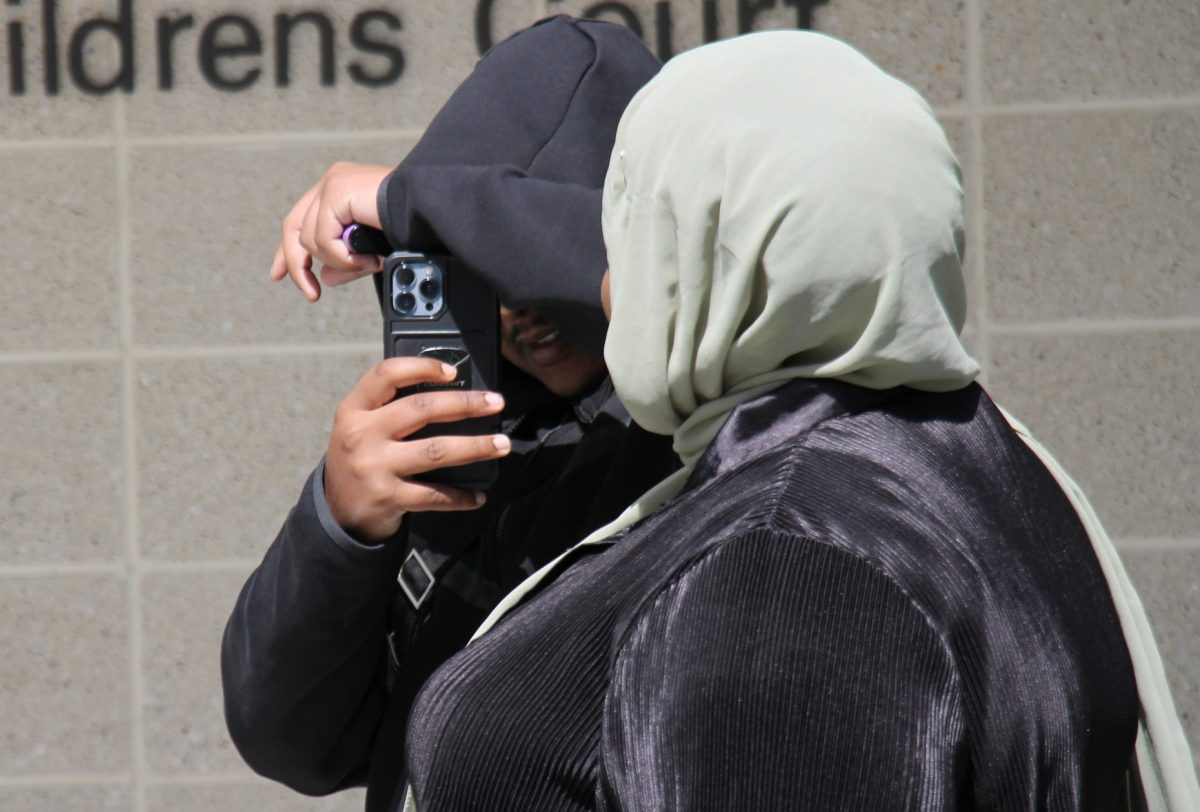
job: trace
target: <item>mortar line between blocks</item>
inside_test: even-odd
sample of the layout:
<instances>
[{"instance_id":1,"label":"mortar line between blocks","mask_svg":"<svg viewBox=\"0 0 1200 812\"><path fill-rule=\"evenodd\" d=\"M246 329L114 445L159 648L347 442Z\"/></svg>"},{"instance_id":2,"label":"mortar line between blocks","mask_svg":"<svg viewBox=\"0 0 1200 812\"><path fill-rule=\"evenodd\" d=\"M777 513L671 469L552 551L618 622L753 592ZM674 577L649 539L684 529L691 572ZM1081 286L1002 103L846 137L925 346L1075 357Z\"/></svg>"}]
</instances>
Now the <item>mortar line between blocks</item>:
<instances>
[{"instance_id":1,"label":"mortar line between blocks","mask_svg":"<svg viewBox=\"0 0 1200 812\"><path fill-rule=\"evenodd\" d=\"M130 785L132 776L126 773L111 774L87 773L48 773L23 776L0 776L0 788L31 788L96 785L106 786Z\"/></svg>"},{"instance_id":2,"label":"mortar line between blocks","mask_svg":"<svg viewBox=\"0 0 1200 812\"><path fill-rule=\"evenodd\" d=\"M342 343L275 345L249 345L213 347L145 348L133 351L136 358L143 360L181 360L197 358L259 357L264 356L295 355L307 356L316 355L333 355L365 352L379 353L378 344L372 343L346 342Z\"/></svg>"},{"instance_id":3,"label":"mortar line between blocks","mask_svg":"<svg viewBox=\"0 0 1200 812\"><path fill-rule=\"evenodd\" d=\"M1114 544L1119 550L1132 552L1141 551L1173 551L1188 552L1193 551L1200 552L1200 538L1172 538L1168 537L1154 538L1119 538L1114 540Z\"/></svg>"},{"instance_id":4,"label":"mortar line between blocks","mask_svg":"<svg viewBox=\"0 0 1200 812\"><path fill-rule=\"evenodd\" d=\"M141 136L128 139L128 143L133 147L226 146L261 146L317 145L349 142L364 142L380 140L415 140L424 132L424 128L416 129L405 128L397 129L331 131L267 132L232 134Z\"/></svg>"},{"instance_id":5,"label":"mortar line between blocks","mask_svg":"<svg viewBox=\"0 0 1200 812\"><path fill-rule=\"evenodd\" d=\"M127 146L136 148L145 147L199 146L314 145L383 140L415 140L423 134L425 128L400 128L393 129L330 131L322 130L295 132L286 131L219 134L127 136L124 141ZM112 147L114 139L111 135L85 138L65 139L41 139L0 142L0 153L71 151L85 149L106 149Z\"/></svg>"},{"instance_id":6,"label":"mortar line between blocks","mask_svg":"<svg viewBox=\"0 0 1200 812\"><path fill-rule=\"evenodd\" d=\"M0 364L76 363L123 361L124 355L120 349L115 350L74 350L52 351L14 351L0 354Z\"/></svg>"},{"instance_id":7,"label":"mortar line between blocks","mask_svg":"<svg viewBox=\"0 0 1200 812\"><path fill-rule=\"evenodd\" d=\"M985 117L994 117L1051 114L1074 114L1172 111L1200 108L1200 96L1190 95L1176 97L1065 101L1059 102L1022 102L987 104L980 100L978 112Z\"/></svg>"},{"instance_id":8,"label":"mortar line between blocks","mask_svg":"<svg viewBox=\"0 0 1200 812\"><path fill-rule=\"evenodd\" d=\"M99 149L111 149L113 145L113 136L106 135L83 138L50 138L10 141L0 141L0 153L11 152L44 151L50 152L64 150Z\"/></svg>"},{"instance_id":9,"label":"mortar line between blocks","mask_svg":"<svg viewBox=\"0 0 1200 812\"><path fill-rule=\"evenodd\" d=\"M985 178L982 106L984 98L982 24L981 0L966 0L966 100L969 141L968 175L974 182L968 191L967 210L970 221L967 228L968 256L973 256L975 261L972 275L969 281L969 296L975 301L972 307L975 327L975 347L981 380L986 383L991 362L990 327L987 290L985 225L986 221L984 192Z\"/></svg>"},{"instance_id":10,"label":"mortar line between blocks","mask_svg":"<svg viewBox=\"0 0 1200 812\"><path fill-rule=\"evenodd\" d=\"M965 98L963 103L945 107L931 106L934 116L939 119L964 121L968 120L978 112L965 101Z\"/></svg>"},{"instance_id":11,"label":"mortar line between blocks","mask_svg":"<svg viewBox=\"0 0 1200 812\"><path fill-rule=\"evenodd\" d=\"M1009 324L991 323L990 330L997 336L1032 336L1139 333L1200 331L1200 317L1165 317L1158 318L1074 319L1066 321L1034 322L1019 324Z\"/></svg>"},{"instance_id":12,"label":"mortar line between blocks","mask_svg":"<svg viewBox=\"0 0 1200 812\"><path fill-rule=\"evenodd\" d=\"M140 136L124 138L128 147L296 145L391 139L417 139L424 133L424 127L369 130L319 130L299 132L277 131L220 134ZM933 108L935 115L941 118L965 118L975 115L987 118L1024 115L1146 112L1200 109L1200 96L1090 100L1054 102L970 103ZM31 151L53 152L62 150L103 149L112 147L113 138L105 136L80 138L64 138L0 141L0 154Z\"/></svg>"},{"instance_id":13,"label":"mortar line between blocks","mask_svg":"<svg viewBox=\"0 0 1200 812\"><path fill-rule=\"evenodd\" d=\"M250 344L237 346L154 348L134 348L127 350L105 350L21 351L0 353L0 364L81 363L122 361L128 357L138 360L185 360L190 359L292 355L330 355L379 352L375 343L342 342L325 344L263 345Z\"/></svg>"},{"instance_id":14,"label":"mortar line between blocks","mask_svg":"<svg viewBox=\"0 0 1200 812\"><path fill-rule=\"evenodd\" d=\"M129 574L129 566L127 560L106 562L101 561L65 562L21 564L0 564L0 578L100 576L123 576Z\"/></svg>"},{"instance_id":15,"label":"mortar line between blocks","mask_svg":"<svg viewBox=\"0 0 1200 812\"><path fill-rule=\"evenodd\" d=\"M264 784L264 779L248 771L246 772L232 772L199 774L150 775L147 780L149 784L157 786L194 786L230 784Z\"/></svg>"},{"instance_id":16,"label":"mortar line between blocks","mask_svg":"<svg viewBox=\"0 0 1200 812\"><path fill-rule=\"evenodd\" d=\"M118 94L114 101L116 166L117 228L117 262L123 380L122 385L123 457L126 480L125 490L126 555L129 569L127 614L129 649L129 695L133 806L134 812L146 812L146 753L143 723L143 708L141 610L142 584L139 570L137 445L136 398L136 360L133 353L134 334L130 258L130 163L125 117L125 99Z\"/></svg>"},{"instance_id":17,"label":"mortar line between blocks","mask_svg":"<svg viewBox=\"0 0 1200 812\"><path fill-rule=\"evenodd\" d=\"M246 559L235 558L227 559L172 561L142 560L139 565L142 575L155 574L199 573L216 572L246 572L251 570L259 564L262 559Z\"/></svg>"}]
</instances>

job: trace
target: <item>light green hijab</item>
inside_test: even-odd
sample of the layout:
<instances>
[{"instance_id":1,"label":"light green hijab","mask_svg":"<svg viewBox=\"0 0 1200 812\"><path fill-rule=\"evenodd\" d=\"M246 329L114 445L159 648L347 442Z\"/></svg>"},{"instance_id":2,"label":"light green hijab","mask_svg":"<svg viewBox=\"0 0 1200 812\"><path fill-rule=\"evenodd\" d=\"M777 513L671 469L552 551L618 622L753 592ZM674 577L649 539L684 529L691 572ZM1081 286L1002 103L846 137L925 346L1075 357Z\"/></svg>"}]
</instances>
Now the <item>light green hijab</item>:
<instances>
[{"instance_id":1,"label":"light green hijab","mask_svg":"<svg viewBox=\"0 0 1200 812\"><path fill-rule=\"evenodd\" d=\"M635 97L621 120L604 190L603 225L610 264L613 316L604 353L617 392L635 420L650 431L671 435L685 466L581 544L597 543L648 515L679 493L691 470L734 407L794 378L833 378L869 388L904 386L937 392L968 386L979 370L958 339L965 316L962 192L957 162L935 117L917 93L838 40L813 32L758 33L695 49L674 59ZM1081 515L1105 574L1132 654L1142 711L1135 761L1147 809L1180 812L1200 811L1200 791L1145 614L1110 542L1080 490L1023 427L1011 422L1054 474ZM555 567L553 561L506 597L475 635L485 632Z\"/></svg>"},{"instance_id":2,"label":"light green hijab","mask_svg":"<svg viewBox=\"0 0 1200 812\"><path fill-rule=\"evenodd\" d=\"M878 389L902 385L934 391L958 390L972 381L979 369L958 340L967 309L960 260L963 237L962 192L957 164L941 128L919 95L837 40L808 32L774 32L740 38L690 52L672 61L634 98L620 122L605 186L603 224L610 265L613 315L604 352L616 389L635 421L650 431L674 435L676 450L688 465L702 453L734 406L790 379L824 377Z\"/></svg>"}]
</instances>

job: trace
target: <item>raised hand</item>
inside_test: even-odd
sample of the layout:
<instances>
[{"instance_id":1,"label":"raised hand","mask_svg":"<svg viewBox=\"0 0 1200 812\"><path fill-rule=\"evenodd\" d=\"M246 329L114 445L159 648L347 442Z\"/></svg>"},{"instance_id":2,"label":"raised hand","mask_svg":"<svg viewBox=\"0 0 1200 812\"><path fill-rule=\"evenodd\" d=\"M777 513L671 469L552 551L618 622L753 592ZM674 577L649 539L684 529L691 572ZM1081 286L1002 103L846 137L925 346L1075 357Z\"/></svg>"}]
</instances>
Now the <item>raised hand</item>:
<instances>
[{"instance_id":1,"label":"raised hand","mask_svg":"<svg viewBox=\"0 0 1200 812\"><path fill-rule=\"evenodd\" d=\"M386 166L339 162L331 166L317 183L302 196L283 220L281 238L271 265L270 278L277 282L288 276L309 301L316 302L321 295L321 283L336 286L381 270L381 257L351 253L341 239L344 228L353 222L377 228L381 225L376 202L379 187L393 168ZM319 283L313 267L314 259L324 265Z\"/></svg>"},{"instance_id":2,"label":"raised hand","mask_svg":"<svg viewBox=\"0 0 1200 812\"><path fill-rule=\"evenodd\" d=\"M432 470L505 457L512 447L506 435L459 436L451 435L409 440L410 435L428 424L450 422L498 413L503 406L503 398L497 393L476 391L430 391L393 400L397 389L427 382L446 383L457 374L449 365L427 358L394 358L381 361L365 374L337 408L326 457L324 487L330 510L341 527L365 543L378 543L395 534L407 512L471 510L484 504L484 493L416 481L412 477Z\"/></svg>"}]
</instances>

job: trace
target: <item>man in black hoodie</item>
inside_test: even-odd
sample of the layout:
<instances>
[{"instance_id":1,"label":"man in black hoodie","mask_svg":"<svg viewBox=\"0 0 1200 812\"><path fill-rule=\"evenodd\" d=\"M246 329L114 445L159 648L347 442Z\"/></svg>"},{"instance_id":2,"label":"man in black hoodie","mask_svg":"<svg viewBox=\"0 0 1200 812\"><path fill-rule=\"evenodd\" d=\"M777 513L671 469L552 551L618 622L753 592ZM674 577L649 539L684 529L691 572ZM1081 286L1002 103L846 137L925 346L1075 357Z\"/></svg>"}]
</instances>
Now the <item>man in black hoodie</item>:
<instances>
[{"instance_id":1,"label":"man in black hoodie","mask_svg":"<svg viewBox=\"0 0 1200 812\"><path fill-rule=\"evenodd\" d=\"M412 700L429 674L464 644L491 608L522 579L607 520L678 465L666 439L633 426L605 374L601 353L605 327L598 290L606 263L600 229L600 191L620 114L636 90L656 72L659 63L630 32L615 25L557 17L493 47L433 121L421 140L396 170L337 164L289 216L271 277L290 276L312 301L320 294L310 258L326 262L325 284L339 283L376 269L376 260L348 255L331 232L352 221L380 225L393 246L452 253L493 284L504 303L502 407L483 395L390 399L397 386L443 375L434 361L395 358L372 369L340 405L329 447L277 537L239 595L222 644L222 668L227 720L235 744L254 770L310 795L367 784L367 810L397 810L403 801L405 730ZM500 459L500 478L481 505L470 493L409 482L407 474L487 456ZM503 440L459 438L409 442L403 438L421 425L501 409Z\"/></svg>"}]
</instances>

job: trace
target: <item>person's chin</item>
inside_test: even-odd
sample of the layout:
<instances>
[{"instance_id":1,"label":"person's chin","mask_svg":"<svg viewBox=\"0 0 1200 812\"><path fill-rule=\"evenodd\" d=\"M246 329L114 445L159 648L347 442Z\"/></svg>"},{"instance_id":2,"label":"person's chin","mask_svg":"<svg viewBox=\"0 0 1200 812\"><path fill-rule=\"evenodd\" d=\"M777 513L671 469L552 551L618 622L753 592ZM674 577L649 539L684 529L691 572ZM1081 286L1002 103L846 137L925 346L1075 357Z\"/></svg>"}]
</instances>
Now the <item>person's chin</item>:
<instances>
[{"instance_id":1,"label":"person's chin","mask_svg":"<svg viewBox=\"0 0 1200 812\"><path fill-rule=\"evenodd\" d=\"M575 398L584 394L590 389L594 382L586 377L578 375L538 375L539 379L546 388L556 396L564 398Z\"/></svg>"},{"instance_id":2,"label":"person's chin","mask_svg":"<svg viewBox=\"0 0 1200 812\"><path fill-rule=\"evenodd\" d=\"M558 396L568 398L582 395L602 377L604 370L602 361L593 358L585 351L561 338L544 345L528 345L522 348L522 367L541 382L549 391Z\"/></svg>"}]
</instances>

